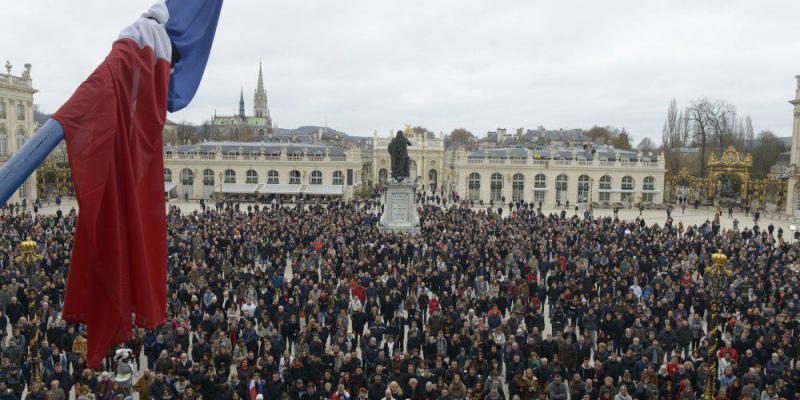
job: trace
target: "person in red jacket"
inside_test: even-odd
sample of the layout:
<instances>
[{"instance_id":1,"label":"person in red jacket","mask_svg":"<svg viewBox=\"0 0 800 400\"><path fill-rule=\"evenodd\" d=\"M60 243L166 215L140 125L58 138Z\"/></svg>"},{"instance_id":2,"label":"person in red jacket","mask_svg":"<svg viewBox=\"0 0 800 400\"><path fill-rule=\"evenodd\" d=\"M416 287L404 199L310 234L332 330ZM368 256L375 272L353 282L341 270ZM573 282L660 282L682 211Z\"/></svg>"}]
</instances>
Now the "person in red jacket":
<instances>
[{"instance_id":1,"label":"person in red jacket","mask_svg":"<svg viewBox=\"0 0 800 400\"><path fill-rule=\"evenodd\" d=\"M436 294L432 295L428 303L428 315L432 315L439 307L440 303L437 296L435 295Z\"/></svg>"}]
</instances>

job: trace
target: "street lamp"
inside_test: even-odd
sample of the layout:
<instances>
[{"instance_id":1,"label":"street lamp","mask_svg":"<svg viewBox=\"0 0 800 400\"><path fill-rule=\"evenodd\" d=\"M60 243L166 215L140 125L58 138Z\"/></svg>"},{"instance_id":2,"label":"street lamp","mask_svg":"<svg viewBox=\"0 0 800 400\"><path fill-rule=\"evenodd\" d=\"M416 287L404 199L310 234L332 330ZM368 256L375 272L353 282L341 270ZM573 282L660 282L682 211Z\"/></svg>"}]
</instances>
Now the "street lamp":
<instances>
[{"instance_id":1,"label":"street lamp","mask_svg":"<svg viewBox=\"0 0 800 400\"><path fill-rule=\"evenodd\" d=\"M32 283L36 267L44 257L36 252L37 243L30 238L19 244L20 253L15 259L23 268L23 276L27 283L26 293L28 297L28 313L31 319L29 324L30 332L25 332L31 339L28 343L28 362L31 372L32 381L37 383L41 386L41 379L40 358L38 349L39 343L40 322L37 313L37 301L36 290L32 287Z\"/></svg>"},{"instance_id":2,"label":"street lamp","mask_svg":"<svg viewBox=\"0 0 800 400\"><path fill-rule=\"evenodd\" d=\"M36 251L37 243L30 238L28 238L19 244L20 254L15 259L16 262L22 266L22 270L20 271L28 284L30 285L32 279L35 274L35 269L38 263L42 260L43 256L39 255Z\"/></svg>"},{"instance_id":3,"label":"street lamp","mask_svg":"<svg viewBox=\"0 0 800 400\"><path fill-rule=\"evenodd\" d=\"M708 370L703 397L704 400L713 400L716 388L716 382L718 374L718 361L717 352L721 338L722 330L720 329L722 324L719 317L721 302L728 284L731 275L731 271L724 267L728 257L720 251L719 251L712 255L712 265L705 270L704 279L707 284L708 291L711 297L711 322L709 326L710 330L708 336L711 342L709 345L708 356L710 363Z\"/></svg>"}]
</instances>

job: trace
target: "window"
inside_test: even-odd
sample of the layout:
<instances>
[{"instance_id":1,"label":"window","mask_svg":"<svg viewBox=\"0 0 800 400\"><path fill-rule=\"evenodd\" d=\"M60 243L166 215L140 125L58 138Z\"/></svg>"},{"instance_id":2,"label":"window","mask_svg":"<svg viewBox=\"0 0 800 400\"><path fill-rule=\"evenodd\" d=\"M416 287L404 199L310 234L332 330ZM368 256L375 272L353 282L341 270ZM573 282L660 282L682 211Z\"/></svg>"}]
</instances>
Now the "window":
<instances>
[{"instance_id":1,"label":"window","mask_svg":"<svg viewBox=\"0 0 800 400\"><path fill-rule=\"evenodd\" d=\"M6 108L6 104L4 101L0 100L0 119L6 119L7 117Z\"/></svg>"},{"instance_id":2,"label":"window","mask_svg":"<svg viewBox=\"0 0 800 400\"><path fill-rule=\"evenodd\" d=\"M258 182L258 173L254 170L251 169L246 172L246 183L251 184L257 184Z\"/></svg>"},{"instance_id":3,"label":"window","mask_svg":"<svg viewBox=\"0 0 800 400\"><path fill-rule=\"evenodd\" d=\"M227 169L224 173L224 183L236 183L236 175L235 171L231 169Z\"/></svg>"},{"instance_id":4,"label":"window","mask_svg":"<svg viewBox=\"0 0 800 400\"><path fill-rule=\"evenodd\" d=\"M611 176L605 175L600 178L599 185L599 201L604 202L610 202L611 196L611 189L612 185L611 180Z\"/></svg>"},{"instance_id":5,"label":"window","mask_svg":"<svg viewBox=\"0 0 800 400\"><path fill-rule=\"evenodd\" d=\"M30 189L31 185L30 180L25 180L23 184L19 187L18 193L20 198L26 199L29 197Z\"/></svg>"},{"instance_id":6,"label":"window","mask_svg":"<svg viewBox=\"0 0 800 400\"><path fill-rule=\"evenodd\" d=\"M495 202L502 201L503 181L503 176L499 173L495 173L491 175L490 188L490 200Z\"/></svg>"},{"instance_id":7,"label":"window","mask_svg":"<svg viewBox=\"0 0 800 400\"><path fill-rule=\"evenodd\" d=\"M317 170L313 170L311 174L310 184L317 185L323 184L322 183L322 172Z\"/></svg>"},{"instance_id":8,"label":"window","mask_svg":"<svg viewBox=\"0 0 800 400\"><path fill-rule=\"evenodd\" d=\"M215 183L214 171L210 169L205 169L203 172L203 184L206 186L213 186Z\"/></svg>"},{"instance_id":9,"label":"window","mask_svg":"<svg viewBox=\"0 0 800 400\"><path fill-rule=\"evenodd\" d=\"M565 205L568 200L567 196L568 184L568 177L562 173L561 175L557 176L556 181L556 197L557 205L560 206Z\"/></svg>"},{"instance_id":10,"label":"window","mask_svg":"<svg viewBox=\"0 0 800 400\"><path fill-rule=\"evenodd\" d=\"M438 182L437 183L438 176L438 172L434 169L430 169L428 175L428 179L429 187L430 191L435 193L437 188Z\"/></svg>"},{"instance_id":11,"label":"window","mask_svg":"<svg viewBox=\"0 0 800 400\"><path fill-rule=\"evenodd\" d=\"M334 185L343 185L344 183L344 177L342 171L333 171L332 179L333 177L332 182Z\"/></svg>"},{"instance_id":12,"label":"window","mask_svg":"<svg viewBox=\"0 0 800 400\"><path fill-rule=\"evenodd\" d=\"M19 150L24 144L26 140L26 135L24 130L20 128L17 132L16 136L17 146L17 150Z\"/></svg>"},{"instance_id":13,"label":"window","mask_svg":"<svg viewBox=\"0 0 800 400\"><path fill-rule=\"evenodd\" d=\"M586 175L580 175L578 182L578 200L577 198L578 203L584 203L588 202L589 198L589 194L591 189L590 178Z\"/></svg>"},{"instance_id":14,"label":"window","mask_svg":"<svg viewBox=\"0 0 800 400\"><path fill-rule=\"evenodd\" d=\"M22 104L18 104L17 107L17 120L22 121L26 120L25 119L25 106Z\"/></svg>"},{"instance_id":15,"label":"window","mask_svg":"<svg viewBox=\"0 0 800 400\"><path fill-rule=\"evenodd\" d=\"M297 170L292 170L290 173L289 180L289 184L300 184L301 179L301 175L299 171Z\"/></svg>"},{"instance_id":16,"label":"window","mask_svg":"<svg viewBox=\"0 0 800 400\"><path fill-rule=\"evenodd\" d=\"M182 170L181 169L180 177L182 185L193 185L193 173L190 169L186 168Z\"/></svg>"},{"instance_id":17,"label":"window","mask_svg":"<svg viewBox=\"0 0 800 400\"><path fill-rule=\"evenodd\" d=\"M481 178L479 173L474 172L469 175L468 180L468 196L470 200L476 200L474 201L480 200L480 188L481 184L480 182Z\"/></svg>"},{"instance_id":18,"label":"window","mask_svg":"<svg viewBox=\"0 0 800 400\"><path fill-rule=\"evenodd\" d=\"M524 192L524 174L518 173L512 176L512 201L517 202L523 200Z\"/></svg>"},{"instance_id":19,"label":"window","mask_svg":"<svg viewBox=\"0 0 800 400\"><path fill-rule=\"evenodd\" d=\"M655 187L654 177L649 176L644 178L643 182L643 186L642 201L644 202L651 203L653 202Z\"/></svg>"},{"instance_id":20,"label":"window","mask_svg":"<svg viewBox=\"0 0 800 400\"><path fill-rule=\"evenodd\" d=\"M634 182L632 176L626 176L622 178L621 185L621 199L623 202L628 201L633 201Z\"/></svg>"},{"instance_id":21,"label":"window","mask_svg":"<svg viewBox=\"0 0 800 400\"><path fill-rule=\"evenodd\" d=\"M387 182L388 177L388 173L386 169L382 168L379 172L379 183L381 183L382 184Z\"/></svg>"},{"instance_id":22,"label":"window","mask_svg":"<svg viewBox=\"0 0 800 400\"><path fill-rule=\"evenodd\" d=\"M540 203L544 203L546 194L546 176L540 173L535 176L534 181L534 201L537 205Z\"/></svg>"},{"instance_id":23,"label":"window","mask_svg":"<svg viewBox=\"0 0 800 400\"><path fill-rule=\"evenodd\" d=\"M172 171L169 169L165 168L164 171L164 181L167 183L171 183L172 181Z\"/></svg>"},{"instance_id":24,"label":"window","mask_svg":"<svg viewBox=\"0 0 800 400\"><path fill-rule=\"evenodd\" d=\"M8 155L8 140L6 132L4 128L0 127L0 157L3 157Z\"/></svg>"},{"instance_id":25,"label":"window","mask_svg":"<svg viewBox=\"0 0 800 400\"><path fill-rule=\"evenodd\" d=\"M267 183L270 184L278 184L279 182L279 174L277 170L271 170L269 171L268 172L268 176Z\"/></svg>"}]
</instances>

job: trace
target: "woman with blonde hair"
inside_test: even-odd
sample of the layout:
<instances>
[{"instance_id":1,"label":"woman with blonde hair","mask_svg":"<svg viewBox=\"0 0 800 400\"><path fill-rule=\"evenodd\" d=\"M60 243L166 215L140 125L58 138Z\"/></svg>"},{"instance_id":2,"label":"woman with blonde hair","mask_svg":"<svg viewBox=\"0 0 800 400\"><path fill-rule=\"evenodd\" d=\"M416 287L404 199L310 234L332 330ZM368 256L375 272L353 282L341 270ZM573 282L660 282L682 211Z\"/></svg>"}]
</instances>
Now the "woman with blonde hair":
<instances>
[{"instance_id":1,"label":"woman with blonde hair","mask_svg":"<svg viewBox=\"0 0 800 400\"><path fill-rule=\"evenodd\" d=\"M401 387L396 381L392 381L389 385L389 389L391 390L392 394L395 399L402 399L403 393L403 391Z\"/></svg>"}]
</instances>

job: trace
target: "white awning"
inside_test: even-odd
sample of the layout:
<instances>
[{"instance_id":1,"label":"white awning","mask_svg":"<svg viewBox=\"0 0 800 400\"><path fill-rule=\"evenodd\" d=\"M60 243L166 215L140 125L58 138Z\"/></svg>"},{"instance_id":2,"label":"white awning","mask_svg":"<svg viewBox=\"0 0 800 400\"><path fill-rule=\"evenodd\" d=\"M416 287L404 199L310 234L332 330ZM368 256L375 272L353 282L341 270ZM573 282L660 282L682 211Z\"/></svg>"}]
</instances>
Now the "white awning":
<instances>
[{"instance_id":1,"label":"white awning","mask_svg":"<svg viewBox=\"0 0 800 400\"><path fill-rule=\"evenodd\" d=\"M280 194L295 195L299 194L301 188L301 184L264 184L258 189L258 193L263 194Z\"/></svg>"},{"instance_id":2,"label":"white awning","mask_svg":"<svg viewBox=\"0 0 800 400\"><path fill-rule=\"evenodd\" d=\"M611 191L617 193L633 193L636 191L632 189L615 189Z\"/></svg>"},{"instance_id":3,"label":"white awning","mask_svg":"<svg viewBox=\"0 0 800 400\"><path fill-rule=\"evenodd\" d=\"M612 192L612 189L598 189L597 191L601 193L608 193Z\"/></svg>"},{"instance_id":4,"label":"white awning","mask_svg":"<svg viewBox=\"0 0 800 400\"><path fill-rule=\"evenodd\" d=\"M550 189L546 187L541 188L539 187L535 187L531 190L536 191L546 191Z\"/></svg>"},{"instance_id":5,"label":"white awning","mask_svg":"<svg viewBox=\"0 0 800 400\"><path fill-rule=\"evenodd\" d=\"M167 193L171 192L172 191L177 187L177 183L171 182L165 182L164 186L165 186L164 192Z\"/></svg>"},{"instance_id":6,"label":"white awning","mask_svg":"<svg viewBox=\"0 0 800 400\"><path fill-rule=\"evenodd\" d=\"M343 185L307 185L303 190L302 194L315 195L320 195L341 196L343 193Z\"/></svg>"},{"instance_id":7,"label":"white awning","mask_svg":"<svg viewBox=\"0 0 800 400\"><path fill-rule=\"evenodd\" d=\"M661 191L659 190L654 190L656 189L650 190L644 189L643 188L642 193L661 193Z\"/></svg>"},{"instance_id":8,"label":"white awning","mask_svg":"<svg viewBox=\"0 0 800 400\"><path fill-rule=\"evenodd\" d=\"M244 194L254 194L258 190L261 185L259 184L239 184L225 183L217 187L213 190L218 193Z\"/></svg>"}]
</instances>

